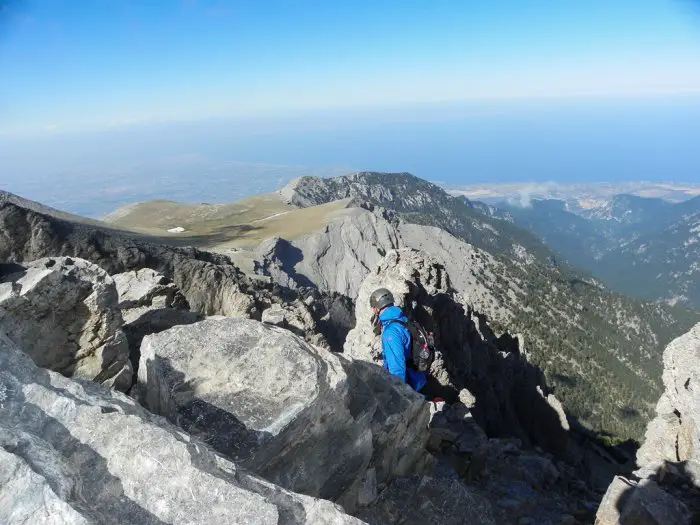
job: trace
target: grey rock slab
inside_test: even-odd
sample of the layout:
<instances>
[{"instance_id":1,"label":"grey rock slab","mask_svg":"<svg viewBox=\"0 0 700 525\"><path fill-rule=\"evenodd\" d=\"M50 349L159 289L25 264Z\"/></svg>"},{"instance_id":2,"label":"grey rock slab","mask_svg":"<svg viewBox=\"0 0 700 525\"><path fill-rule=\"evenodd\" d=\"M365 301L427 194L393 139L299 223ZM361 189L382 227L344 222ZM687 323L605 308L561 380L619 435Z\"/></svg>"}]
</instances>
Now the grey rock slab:
<instances>
[{"instance_id":1,"label":"grey rock slab","mask_svg":"<svg viewBox=\"0 0 700 525\"><path fill-rule=\"evenodd\" d=\"M624 478L620 476L616 476L610 485L597 511L595 525L690 525L690 514L684 504L663 490L654 481L644 480L638 483Z\"/></svg>"},{"instance_id":2,"label":"grey rock slab","mask_svg":"<svg viewBox=\"0 0 700 525\"><path fill-rule=\"evenodd\" d=\"M295 491L340 502L347 510L356 507L367 468L375 468L378 484L427 464L424 447L427 436L427 407L422 398L401 382L394 382L377 366L352 361L307 343L287 330L242 318L230 318L219 320L207 320L145 337L142 344L138 384L145 406L199 437L221 452L275 483Z\"/></svg>"},{"instance_id":3,"label":"grey rock slab","mask_svg":"<svg viewBox=\"0 0 700 525\"><path fill-rule=\"evenodd\" d=\"M4 276L0 285L0 329L29 354L36 364L69 376L86 378L124 390L130 386L132 373L126 336L121 329L123 320L117 305L117 294L114 281L104 270L85 260L65 257L39 259L30 263L15 266L15 272Z\"/></svg>"},{"instance_id":4,"label":"grey rock slab","mask_svg":"<svg viewBox=\"0 0 700 525\"><path fill-rule=\"evenodd\" d=\"M10 525L29 524L127 524L150 525L173 524L213 524L268 525L287 524L360 525L361 521L344 514L338 506L329 502L292 493L248 473L158 416L151 414L127 397L89 382L76 381L37 367L5 335L0 334L0 523Z\"/></svg>"},{"instance_id":5,"label":"grey rock slab","mask_svg":"<svg viewBox=\"0 0 700 525\"><path fill-rule=\"evenodd\" d=\"M285 318L286 314L285 310L281 307L272 307L263 311L261 319L263 323L269 324L277 326L284 326L286 322Z\"/></svg>"},{"instance_id":6,"label":"grey rock slab","mask_svg":"<svg viewBox=\"0 0 700 525\"><path fill-rule=\"evenodd\" d=\"M153 306L161 308L188 308L187 301L177 286L163 275L150 268L143 269L117 274L113 276L119 297L119 307L123 309L147 306Z\"/></svg>"}]
</instances>

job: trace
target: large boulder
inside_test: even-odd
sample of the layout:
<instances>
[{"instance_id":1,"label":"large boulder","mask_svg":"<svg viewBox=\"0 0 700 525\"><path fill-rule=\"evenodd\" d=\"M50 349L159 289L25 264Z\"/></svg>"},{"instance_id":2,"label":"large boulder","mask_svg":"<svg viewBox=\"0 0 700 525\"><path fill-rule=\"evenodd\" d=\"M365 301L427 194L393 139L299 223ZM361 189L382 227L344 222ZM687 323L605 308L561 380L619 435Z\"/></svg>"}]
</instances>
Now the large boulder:
<instances>
[{"instance_id":1,"label":"large boulder","mask_svg":"<svg viewBox=\"0 0 700 525\"><path fill-rule=\"evenodd\" d=\"M40 259L24 265L3 264L0 280L0 329L25 350L38 366L47 368L68 376L86 378L124 391L130 386L133 375L126 336L121 328L123 320L117 305L118 299L114 281L104 270L85 260L61 257Z\"/></svg>"},{"instance_id":2,"label":"large boulder","mask_svg":"<svg viewBox=\"0 0 700 525\"><path fill-rule=\"evenodd\" d=\"M342 513L340 508L330 502L292 493L248 473L159 417L149 413L126 396L91 383L71 380L35 366L5 335L0 333L0 523L11 525L47 523L54 524L137 524L141 525L180 524L259 524L358 525L363 522Z\"/></svg>"},{"instance_id":3,"label":"large boulder","mask_svg":"<svg viewBox=\"0 0 700 525\"><path fill-rule=\"evenodd\" d=\"M598 511L596 524L601 525L625 524L655 525L664 523L687 524L700 522L700 326L699 323L686 334L673 340L666 348L663 355L664 369L662 377L665 389L656 407L656 416L648 425L644 442L637 454L638 469L631 480L617 476L609 487Z\"/></svg>"},{"instance_id":4,"label":"large boulder","mask_svg":"<svg viewBox=\"0 0 700 525\"><path fill-rule=\"evenodd\" d=\"M363 502L371 501L376 494L376 486L394 477L421 470L428 460L424 449L427 438L427 406L422 398L406 385L388 376L377 366L353 361L306 343L287 330L242 318L207 320L185 327L178 327L143 338L138 384L145 405L152 411L168 418L221 452L275 483L295 491L339 502L351 511Z\"/></svg>"}]
</instances>

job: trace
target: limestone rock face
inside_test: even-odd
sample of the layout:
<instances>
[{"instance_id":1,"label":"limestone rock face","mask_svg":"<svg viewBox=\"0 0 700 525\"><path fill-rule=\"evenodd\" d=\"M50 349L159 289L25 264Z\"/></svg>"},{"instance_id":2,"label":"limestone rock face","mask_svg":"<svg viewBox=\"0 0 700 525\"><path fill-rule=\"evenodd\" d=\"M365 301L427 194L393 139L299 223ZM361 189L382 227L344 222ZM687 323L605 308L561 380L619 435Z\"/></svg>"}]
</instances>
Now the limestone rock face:
<instances>
[{"instance_id":1,"label":"limestone rock face","mask_svg":"<svg viewBox=\"0 0 700 525\"><path fill-rule=\"evenodd\" d=\"M362 522L345 514L333 503L292 493L248 473L159 417L151 414L125 396L90 383L75 381L38 367L4 335L0 333L0 523L11 525L43 523L60 524L211 524L269 525L286 524L358 525Z\"/></svg>"},{"instance_id":2,"label":"limestone rock face","mask_svg":"<svg viewBox=\"0 0 700 525\"><path fill-rule=\"evenodd\" d=\"M483 286L476 277L477 271L488 271L488 267L493 265L490 255L460 240L439 228L406 223L398 218L394 212L379 207L351 208L344 210L344 214L317 232L290 241L278 238L272 238L262 242L251 256L256 260L254 271L284 286L291 287L317 286L321 291L339 293L356 300L363 281L391 250L411 248L428 253L447 270L457 291L468 297L470 301L486 313L496 312L496 301L489 290Z\"/></svg>"},{"instance_id":3,"label":"limestone rock face","mask_svg":"<svg viewBox=\"0 0 700 525\"><path fill-rule=\"evenodd\" d=\"M402 244L397 228L398 220L392 220L387 211L381 209L372 211L359 208L344 210L344 216L325 226L322 231L291 241L278 238L272 238L262 243L258 248L256 257L259 261L257 271L264 275L269 275L274 281L289 287L314 285L327 292L336 292L354 299L364 278L371 267L377 264L388 250L397 248Z\"/></svg>"},{"instance_id":4,"label":"limestone rock face","mask_svg":"<svg viewBox=\"0 0 700 525\"><path fill-rule=\"evenodd\" d=\"M391 250L373 272L366 277L358 293L356 305L356 327L347 336L344 352L354 357L371 361L380 350L379 339L373 332L371 322L372 312L368 302L373 291L381 287L389 289L392 293L397 305L406 311L412 308L413 302L430 296L435 297L440 294L446 294L451 291L449 277L442 266L425 253L410 249Z\"/></svg>"},{"instance_id":5,"label":"limestone rock face","mask_svg":"<svg viewBox=\"0 0 700 525\"><path fill-rule=\"evenodd\" d=\"M656 407L656 416L648 425L644 442L637 454L637 469L634 480L617 477L609 487L598 511L596 524L600 525L617 524L653 524L672 523L676 524L696 523L700 518L700 323L686 334L672 341L666 348L663 355L664 369L662 377L665 389Z\"/></svg>"},{"instance_id":6,"label":"limestone rock face","mask_svg":"<svg viewBox=\"0 0 700 525\"><path fill-rule=\"evenodd\" d=\"M427 440L427 406L422 398L400 381L393 381L376 365L353 361L306 343L287 330L242 318L207 320L145 337L142 343L138 385L146 406L198 436L217 450L277 484L294 491L336 501L351 511L363 500L371 499L373 480L383 484L394 476L420 470L428 463L424 448Z\"/></svg>"},{"instance_id":7,"label":"limestone rock face","mask_svg":"<svg viewBox=\"0 0 700 525\"><path fill-rule=\"evenodd\" d=\"M444 267L427 253L410 249L389 251L385 258L367 277L359 290L356 308L357 323L346 339L344 351L355 358L372 361L381 355L381 340L372 330L369 297L376 288L384 287L392 291L397 305L401 307L427 330L434 333L438 351L430 375L438 382L449 402L455 401L460 391L466 388L475 398L472 411L475 421L491 436L514 436L530 447L536 444L560 456L566 456L568 445L568 430L565 417L557 401L546 389L546 384L542 373L521 355L519 340L506 333L497 338L488 326L485 316L463 304L462 299L452 288L450 278Z\"/></svg>"},{"instance_id":8,"label":"limestone rock face","mask_svg":"<svg viewBox=\"0 0 700 525\"><path fill-rule=\"evenodd\" d=\"M697 324L690 332L672 341L667 347L663 355L664 368L662 377L665 389L656 408L657 417L648 424L644 443L637 453L637 462L641 469L642 475L655 471L665 463L683 463L686 472L700 489L700 324Z\"/></svg>"},{"instance_id":9,"label":"limestone rock face","mask_svg":"<svg viewBox=\"0 0 700 525\"><path fill-rule=\"evenodd\" d=\"M56 371L64 375L85 378L123 390L131 385L132 373L126 336L121 329L123 321L117 305L117 293L114 282L104 270L85 260L62 257L41 259L25 265L4 265L0 285L0 327L10 338L27 351L37 365Z\"/></svg>"}]
</instances>

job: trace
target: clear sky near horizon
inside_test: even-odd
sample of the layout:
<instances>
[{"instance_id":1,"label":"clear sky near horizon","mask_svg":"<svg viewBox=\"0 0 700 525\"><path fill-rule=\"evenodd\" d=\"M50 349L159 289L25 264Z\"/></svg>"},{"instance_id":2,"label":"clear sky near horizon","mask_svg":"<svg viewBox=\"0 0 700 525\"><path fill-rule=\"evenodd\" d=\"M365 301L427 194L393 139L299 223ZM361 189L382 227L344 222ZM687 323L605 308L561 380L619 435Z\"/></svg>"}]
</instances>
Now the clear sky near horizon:
<instances>
[{"instance_id":1,"label":"clear sky near horizon","mask_svg":"<svg viewBox=\"0 0 700 525\"><path fill-rule=\"evenodd\" d=\"M316 1L0 0L0 176L5 187L23 192L22 182L39 180L37 188L68 173L77 180L89 172L96 178L107 165L116 172L151 163L187 163L195 159L219 170L227 161L321 167L411 171L425 178L455 182L532 180L698 180L700 167L696 146L700 133L700 6L693 0L590 0L586 2L553 2L545 0L437 1L384 0Z\"/></svg>"}]
</instances>

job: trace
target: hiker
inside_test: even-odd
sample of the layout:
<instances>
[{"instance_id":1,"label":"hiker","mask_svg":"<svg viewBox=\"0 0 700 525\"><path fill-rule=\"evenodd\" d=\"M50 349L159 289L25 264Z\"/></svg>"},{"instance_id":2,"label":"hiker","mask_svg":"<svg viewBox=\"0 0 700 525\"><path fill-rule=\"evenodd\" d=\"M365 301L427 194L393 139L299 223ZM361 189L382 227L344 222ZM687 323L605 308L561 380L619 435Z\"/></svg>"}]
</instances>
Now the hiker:
<instances>
[{"instance_id":1,"label":"hiker","mask_svg":"<svg viewBox=\"0 0 700 525\"><path fill-rule=\"evenodd\" d=\"M416 358L414 354L414 338L410 329L411 325L408 319L400 307L394 305L394 298L390 291L383 287L374 291L370 297L370 305L374 313L373 322L375 329L381 331L383 367L391 374L400 378L418 392L423 390L427 382L427 374L417 368L425 368L426 365L416 366Z\"/></svg>"}]
</instances>

